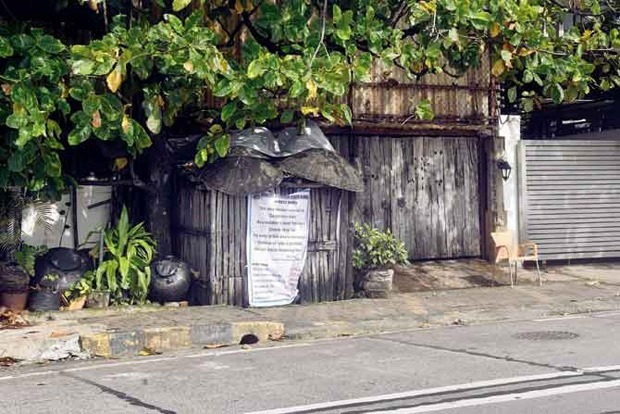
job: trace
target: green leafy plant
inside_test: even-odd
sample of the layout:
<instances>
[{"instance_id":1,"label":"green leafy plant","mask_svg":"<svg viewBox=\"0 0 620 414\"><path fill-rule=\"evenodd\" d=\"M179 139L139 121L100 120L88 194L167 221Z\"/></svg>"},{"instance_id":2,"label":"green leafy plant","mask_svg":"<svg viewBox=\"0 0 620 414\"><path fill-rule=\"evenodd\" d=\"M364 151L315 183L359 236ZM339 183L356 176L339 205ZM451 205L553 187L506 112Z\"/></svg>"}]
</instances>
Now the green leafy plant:
<instances>
[{"instance_id":1,"label":"green leafy plant","mask_svg":"<svg viewBox=\"0 0 620 414\"><path fill-rule=\"evenodd\" d=\"M354 268L366 270L383 269L395 265L407 263L408 253L403 242L398 240L388 231L384 232L373 227L368 224L362 224L356 223L354 228L356 248L354 249L352 259Z\"/></svg>"},{"instance_id":2,"label":"green leafy plant","mask_svg":"<svg viewBox=\"0 0 620 414\"><path fill-rule=\"evenodd\" d=\"M50 282L53 282L58 280L61 278L56 274L51 274L53 273L49 274L48 274L43 277L43 280Z\"/></svg>"},{"instance_id":3,"label":"green leafy plant","mask_svg":"<svg viewBox=\"0 0 620 414\"><path fill-rule=\"evenodd\" d=\"M20 248L15 252L15 262L31 277L33 277L35 272L35 265L36 257L43 254L47 251L47 247L43 246L37 247L26 244L22 244Z\"/></svg>"},{"instance_id":4,"label":"green leafy plant","mask_svg":"<svg viewBox=\"0 0 620 414\"><path fill-rule=\"evenodd\" d=\"M116 303L141 304L146 302L151 276L150 264L154 256L156 244L151 234L145 230L143 222L134 226L130 226L127 210L124 206L116 227L106 230L104 234L105 254L104 260L96 268L93 288L100 290L106 289L111 292L112 301Z\"/></svg>"},{"instance_id":5,"label":"green leafy plant","mask_svg":"<svg viewBox=\"0 0 620 414\"><path fill-rule=\"evenodd\" d=\"M59 275L52 273L44 275L38 283L34 285L31 284L30 289L38 291L46 291L57 292L58 288L57 280L61 279Z\"/></svg>"},{"instance_id":6,"label":"green leafy plant","mask_svg":"<svg viewBox=\"0 0 620 414\"><path fill-rule=\"evenodd\" d=\"M69 303L70 302L78 299L88 295L93 289L94 278L94 272L88 270L80 279L72 284L63 294Z\"/></svg>"}]
</instances>

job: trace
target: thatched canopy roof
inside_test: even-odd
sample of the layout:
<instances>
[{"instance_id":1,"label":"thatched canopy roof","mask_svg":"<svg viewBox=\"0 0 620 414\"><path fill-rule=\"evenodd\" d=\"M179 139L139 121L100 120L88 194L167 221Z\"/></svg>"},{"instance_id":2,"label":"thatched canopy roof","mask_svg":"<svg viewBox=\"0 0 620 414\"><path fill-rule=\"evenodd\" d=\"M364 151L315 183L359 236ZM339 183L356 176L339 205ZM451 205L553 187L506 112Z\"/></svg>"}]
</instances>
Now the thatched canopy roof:
<instances>
[{"instance_id":1,"label":"thatched canopy roof","mask_svg":"<svg viewBox=\"0 0 620 414\"><path fill-rule=\"evenodd\" d=\"M202 168L188 171L187 178L202 187L223 192L232 195L244 195L261 192L278 186L285 177L298 178L333 187L355 192L363 191L363 183L360 173L348 161L335 151L327 138L315 123L310 122L300 135L297 128L285 128L276 136L265 128L251 128L234 134L231 138L231 147L228 156Z\"/></svg>"},{"instance_id":2,"label":"thatched canopy roof","mask_svg":"<svg viewBox=\"0 0 620 414\"><path fill-rule=\"evenodd\" d=\"M220 191L230 195L245 195L265 191L279 185L284 177L283 172L266 160L258 158L245 156L229 156L206 166L199 171L198 178L201 186L214 190Z\"/></svg>"},{"instance_id":3,"label":"thatched canopy roof","mask_svg":"<svg viewBox=\"0 0 620 414\"><path fill-rule=\"evenodd\" d=\"M278 163L279 168L286 173L292 176L301 178L334 187L354 192L359 192L363 191L363 181L358 171L345 159L337 153L321 149L311 149L284 159Z\"/></svg>"}]
</instances>

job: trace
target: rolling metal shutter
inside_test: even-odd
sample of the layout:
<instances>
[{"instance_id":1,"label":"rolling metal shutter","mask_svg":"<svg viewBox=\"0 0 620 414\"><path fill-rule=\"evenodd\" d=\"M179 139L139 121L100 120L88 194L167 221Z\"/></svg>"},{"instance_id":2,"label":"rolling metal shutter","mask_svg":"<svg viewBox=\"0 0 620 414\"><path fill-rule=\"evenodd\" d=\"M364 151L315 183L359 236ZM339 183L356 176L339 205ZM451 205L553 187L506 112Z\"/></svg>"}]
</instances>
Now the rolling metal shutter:
<instances>
[{"instance_id":1,"label":"rolling metal shutter","mask_svg":"<svg viewBox=\"0 0 620 414\"><path fill-rule=\"evenodd\" d=\"M546 141L522 141L520 145L519 167L520 219L521 240L530 240L538 243L540 256L542 260L591 258L605 258L620 257L620 141L576 140L550 140Z\"/></svg>"}]
</instances>

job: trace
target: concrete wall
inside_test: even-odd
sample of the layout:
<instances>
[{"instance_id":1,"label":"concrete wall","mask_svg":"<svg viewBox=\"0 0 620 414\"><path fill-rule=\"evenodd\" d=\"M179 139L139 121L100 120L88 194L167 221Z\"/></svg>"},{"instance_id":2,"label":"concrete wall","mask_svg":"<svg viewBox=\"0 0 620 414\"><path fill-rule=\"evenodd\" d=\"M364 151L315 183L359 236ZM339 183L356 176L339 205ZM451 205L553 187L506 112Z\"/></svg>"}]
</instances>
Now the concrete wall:
<instances>
[{"instance_id":1,"label":"concrete wall","mask_svg":"<svg viewBox=\"0 0 620 414\"><path fill-rule=\"evenodd\" d=\"M502 183L503 187L503 201L506 219L503 227L513 233L515 243L519 242L519 212L518 208L519 204L518 183L519 170L518 159L518 145L521 138L520 129L521 117L512 115L500 115L499 135L504 141L505 157L512 167L512 173L507 181ZM497 154L498 158L503 154Z\"/></svg>"}]
</instances>

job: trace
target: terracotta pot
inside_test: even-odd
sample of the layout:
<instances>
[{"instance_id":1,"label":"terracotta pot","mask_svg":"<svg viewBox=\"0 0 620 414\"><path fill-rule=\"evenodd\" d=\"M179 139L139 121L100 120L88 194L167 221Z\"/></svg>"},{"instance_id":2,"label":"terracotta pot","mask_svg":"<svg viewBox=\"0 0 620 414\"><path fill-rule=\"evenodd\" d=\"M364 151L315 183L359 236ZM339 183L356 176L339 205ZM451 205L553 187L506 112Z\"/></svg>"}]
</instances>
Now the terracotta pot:
<instances>
[{"instance_id":1,"label":"terracotta pot","mask_svg":"<svg viewBox=\"0 0 620 414\"><path fill-rule=\"evenodd\" d=\"M4 306L12 310L19 311L24 310L26 307L29 294L28 287L29 277L20 267L14 264L4 264L0 264L0 306Z\"/></svg>"},{"instance_id":2,"label":"terracotta pot","mask_svg":"<svg viewBox=\"0 0 620 414\"><path fill-rule=\"evenodd\" d=\"M85 304L87 308L106 308L109 306L110 298L110 291L93 291L88 294Z\"/></svg>"},{"instance_id":3,"label":"terracotta pot","mask_svg":"<svg viewBox=\"0 0 620 414\"><path fill-rule=\"evenodd\" d=\"M29 292L27 291L8 292L4 292L0 293L0 305L5 307L13 311L21 311L25 309L27 305Z\"/></svg>"}]
</instances>

